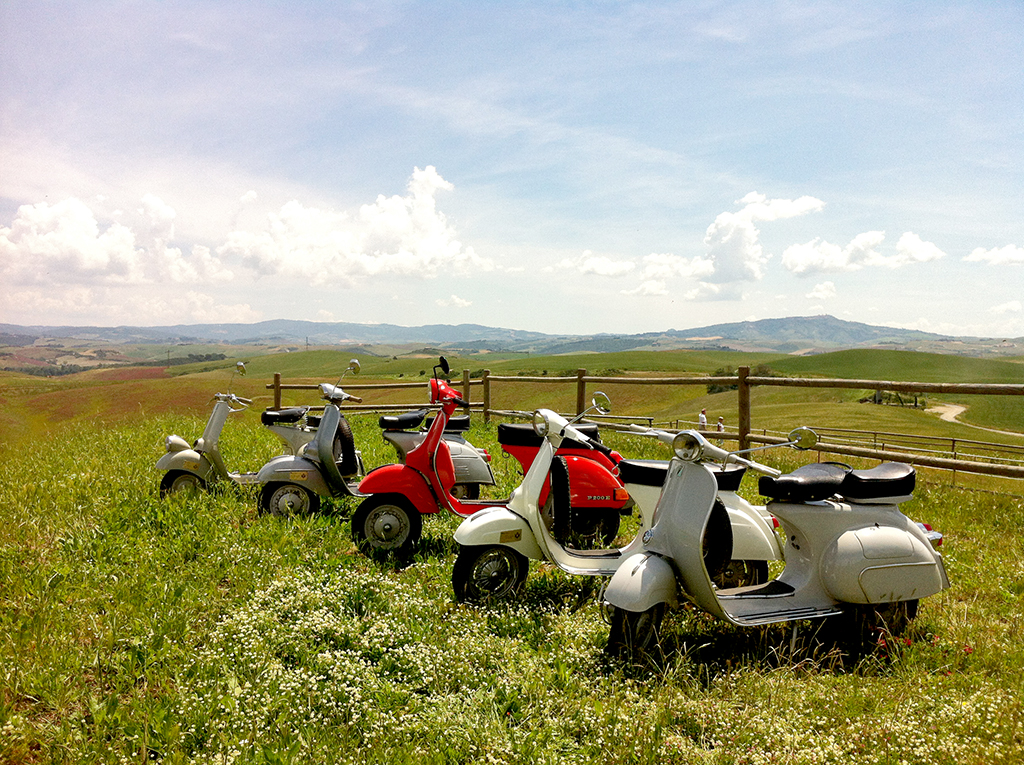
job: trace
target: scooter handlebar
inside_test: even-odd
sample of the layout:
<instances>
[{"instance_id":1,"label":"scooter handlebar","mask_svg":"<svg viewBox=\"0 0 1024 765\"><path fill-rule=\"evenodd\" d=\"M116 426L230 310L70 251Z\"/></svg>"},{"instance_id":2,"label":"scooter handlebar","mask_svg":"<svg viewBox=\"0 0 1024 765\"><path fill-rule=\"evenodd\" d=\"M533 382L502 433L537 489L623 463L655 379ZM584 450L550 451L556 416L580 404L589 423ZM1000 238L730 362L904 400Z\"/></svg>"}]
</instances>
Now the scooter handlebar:
<instances>
[{"instance_id":1,"label":"scooter handlebar","mask_svg":"<svg viewBox=\"0 0 1024 765\"><path fill-rule=\"evenodd\" d=\"M349 394L345 394L347 395L347 400L349 400L358 403L362 403L363 399L361 397L355 396Z\"/></svg>"},{"instance_id":2,"label":"scooter handlebar","mask_svg":"<svg viewBox=\"0 0 1024 765\"><path fill-rule=\"evenodd\" d=\"M234 396L235 400L243 405L248 406L252 404L252 400L244 397Z\"/></svg>"}]
</instances>

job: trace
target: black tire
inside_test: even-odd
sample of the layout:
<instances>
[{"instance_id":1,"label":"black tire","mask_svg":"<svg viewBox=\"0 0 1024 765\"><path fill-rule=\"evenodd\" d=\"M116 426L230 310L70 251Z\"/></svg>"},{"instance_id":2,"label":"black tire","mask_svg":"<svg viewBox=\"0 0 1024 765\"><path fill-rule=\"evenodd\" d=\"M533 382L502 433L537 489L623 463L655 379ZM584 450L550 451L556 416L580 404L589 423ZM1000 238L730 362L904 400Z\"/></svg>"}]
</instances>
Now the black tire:
<instances>
[{"instance_id":1,"label":"black tire","mask_svg":"<svg viewBox=\"0 0 1024 765\"><path fill-rule=\"evenodd\" d=\"M289 517L316 513L320 507L320 497L301 485L283 482L274 482L266 484L262 489L260 496L260 508L265 512L278 517Z\"/></svg>"},{"instance_id":2,"label":"black tire","mask_svg":"<svg viewBox=\"0 0 1024 765\"><path fill-rule=\"evenodd\" d=\"M353 435L349 424L345 418L340 417L332 446L333 455L340 474L344 477L356 475L359 471L359 464L356 454Z\"/></svg>"},{"instance_id":3,"label":"black tire","mask_svg":"<svg viewBox=\"0 0 1024 765\"><path fill-rule=\"evenodd\" d=\"M612 607L611 626L606 651L609 655L632 659L636 659L660 649L660 630L665 611L665 603L659 603L641 612L634 612Z\"/></svg>"},{"instance_id":4,"label":"black tire","mask_svg":"<svg viewBox=\"0 0 1024 765\"><path fill-rule=\"evenodd\" d=\"M872 652L887 635L897 637L903 634L917 613L919 601L913 600L876 604L849 604L845 606L841 615L827 618L824 633L825 637L849 651L856 657Z\"/></svg>"},{"instance_id":5,"label":"black tire","mask_svg":"<svg viewBox=\"0 0 1024 765\"><path fill-rule=\"evenodd\" d=\"M185 496L198 494L206 489L206 482L200 477L191 472L180 470L171 470L166 473L160 482L159 493L161 500L169 495L180 495Z\"/></svg>"},{"instance_id":6,"label":"black tire","mask_svg":"<svg viewBox=\"0 0 1024 765\"><path fill-rule=\"evenodd\" d=\"M519 595L523 588L528 572L529 562L526 557L514 549L500 545L462 546L453 567L452 579L455 596L458 601L478 604L509 599Z\"/></svg>"},{"instance_id":7,"label":"black tire","mask_svg":"<svg viewBox=\"0 0 1024 765\"><path fill-rule=\"evenodd\" d=\"M571 509L568 536L564 542L565 546L572 549L583 550L603 549L610 546L618 535L621 520L618 510L610 508Z\"/></svg>"},{"instance_id":8,"label":"black tire","mask_svg":"<svg viewBox=\"0 0 1024 765\"><path fill-rule=\"evenodd\" d=\"M717 575L713 577L713 582L721 589L758 585L767 583L769 571L767 561L753 560L739 560L735 559L730 561Z\"/></svg>"},{"instance_id":9,"label":"black tire","mask_svg":"<svg viewBox=\"0 0 1024 765\"><path fill-rule=\"evenodd\" d=\"M351 530L353 542L365 554L376 557L389 555L399 558L409 557L421 537L422 522L420 514L404 496L395 494L382 494L369 497L361 503L352 517Z\"/></svg>"},{"instance_id":10,"label":"black tire","mask_svg":"<svg viewBox=\"0 0 1024 765\"><path fill-rule=\"evenodd\" d=\"M481 490L479 483L469 483L465 484L455 484L450 491L451 495L457 499L462 500L474 500L479 499Z\"/></svg>"}]
</instances>

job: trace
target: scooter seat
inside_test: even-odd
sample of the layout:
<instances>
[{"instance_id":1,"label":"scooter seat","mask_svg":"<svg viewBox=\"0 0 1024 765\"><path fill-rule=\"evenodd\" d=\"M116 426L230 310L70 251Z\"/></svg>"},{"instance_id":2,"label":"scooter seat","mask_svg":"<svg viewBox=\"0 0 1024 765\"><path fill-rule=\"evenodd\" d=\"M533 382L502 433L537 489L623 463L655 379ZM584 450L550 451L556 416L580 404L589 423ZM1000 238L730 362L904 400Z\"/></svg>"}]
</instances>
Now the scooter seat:
<instances>
[{"instance_id":1,"label":"scooter seat","mask_svg":"<svg viewBox=\"0 0 1024 765\"><path fill-rule=\"evenodd\" d=\"M870 469L854 470L848 473L838 493L847 500L858 501L911 495L916 485L916 471L910 464L888 462Z\"/></svg>"},{"instance_id":2,"label":"scooter seat","mask_svg":"<svg viewBox=\"0 0 1024 765\"><path fill-rule=\"evenodd\" d=\"M293 424L301 420L303 416L307 413L309 407L290 407L279 410L267 410L261 413L261 421L264 425L285 424Z\"/></svg>"},{"instance_id":3,"label":"scooter seat","mask_svg":"<svg viewBox=\"0 0 1024 765\"><path fill-rule=\"evenodd\" d=\"M379 417L379 426L384 430L392 431L395 430L407 430L419 428L427 414L428 410L423 409L418 411L407 412L396 415L387 415Z\"/></svg>"},{"instance_id":4,"label":"scooter seat","mask_svg":"<svg viewBox=\"0 0 1024 765\"><path fill-rule=\"evenodd\" d=\"M808 502L819 501L840 493L849 471L838 465L823 463L809 463L790 473L776 477L762 476L759 480L758 490L763 496L782 501L795 502Z\"/></svg>"},{"instance_id":5,"label":"scooter seat","mask_svg":"<svg viewBox=\"0 0 1024 765\"><path fill-rule=\"evenodd\" d=\"M449 433L459 433L468 431L470 428L470 415L452 416L446 425L444 432ZM424 427L429 429L433 423L434 417L429 417L424 423Z\"/></svg>"},{"instance_id":6,"label":"scooter seat","mask_svg":"<svg viewBox=\"0 0 1024 765\"><path fill-rule=\"evenodd\" d=\"M623 460L618 465L619 475L624 484L631 484L655 487L660 487L664 485L669 464L669 460ZM714 474L717 482L719 491L737 491L747 468L741 465L731 464L724 466L708 464Z\"/></svg>"},{"instance_id":7,"label":"scooter seat","mask_svg":"<svg viewBox=\"0 0 1024 765\"><path fill-rule=\"evenodd\" d=\"M498 444L510 446L539 447L544 439L537 435L530 424L512 423L499 423L498 428ZM574 424L575 428L592 440L601 443L598 426L594 424ZM561 449L588 449L587 445L570 438L562 440Z\"/></svg>"}]
</instances>

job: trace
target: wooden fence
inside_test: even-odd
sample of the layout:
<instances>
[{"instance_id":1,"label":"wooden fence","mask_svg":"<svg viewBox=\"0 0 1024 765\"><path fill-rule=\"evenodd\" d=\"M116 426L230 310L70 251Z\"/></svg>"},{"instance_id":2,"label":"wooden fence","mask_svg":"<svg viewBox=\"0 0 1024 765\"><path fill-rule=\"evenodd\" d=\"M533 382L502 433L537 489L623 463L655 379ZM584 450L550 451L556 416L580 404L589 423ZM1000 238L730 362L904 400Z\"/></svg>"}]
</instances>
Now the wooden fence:
<instances>
[{"instance_id":1,"label":"wooden fence","mask_svg":"<svg viewBox=\"0 0 1024 765\"><path fill-rule=\"evenodd\" d=\"M704 432L710 437L738 441L740 449L785 442L784 435L753 430L751 423L750 391L757 386L854 389L903 393L930 393L964 395L1024 395L1024 384L969 384L750 376L749 367L740 367L736 376L703 376L646 378L588 376L586 369L579 369L575 376L497 376L484 369L481 379L470 379L469 370L463 370L461 383L455 383L473 410L481 411L486 423L493 416L520 416L520 412L494 409L491 405L492 385L506 383L523 383L576 385L576 414L586 409L588 384L596 389L602 385L712 385L735 386L738 393L738 429L724 433ZM963 439L925 437L879 432L841 430L824 427L816 430L827 439L815 448L826 453L894 461L943 469L1024 479L1024 447ZM274 391L274 408L281 408L283 390L316 390L316 385L282 383L280 374L275 374L273 382L265 387ZM405 383L379 384L345 384L346 390L371 390L424 389L424 381ZM353 407L352 411L379 411L420 409L424 404L391 404ZM651 416L615 416L611 418L594 417L609 427L616 428L613 421L633 420L654 424ZM474 401L473 388L481 388L481 402Z\"/></svg>"}]
</instances>

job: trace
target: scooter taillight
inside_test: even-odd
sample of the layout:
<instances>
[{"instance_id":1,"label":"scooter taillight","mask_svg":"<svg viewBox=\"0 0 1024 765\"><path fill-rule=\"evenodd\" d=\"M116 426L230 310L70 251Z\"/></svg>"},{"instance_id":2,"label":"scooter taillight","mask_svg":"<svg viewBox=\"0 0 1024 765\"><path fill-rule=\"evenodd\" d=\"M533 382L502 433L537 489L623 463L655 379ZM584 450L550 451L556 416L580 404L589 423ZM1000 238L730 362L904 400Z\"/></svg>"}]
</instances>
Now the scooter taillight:
<instances>
[{"instance_id":1,"label":"scooter taillight","mask_svg":"<svg viewBox=\"0 0 1024 765\"><path fill-rule=\"evenodd\" d=\"M622 487L617 487L613 489L613 500L618 502L619 501L624 502L630 499L630 495L626 489Z\"/></svg>"},{"instance_id":2,"label":"scooter taillight","mask_svg":"<svg viewBox=\"0 0 1024 765\"><path fill-rule=\"evenodd\" d=\"M943 534L933 530L930 524L919 522L917 524L925 534L925 535L932 547L936 549L942 545L943 541Z\"/></svg>"},{"instance_id":3,"label":"scooter taillight","mask_svg":"<svg viewBox=\"0 0 1024 765\"><path fill-rule=\"evenodd\" d=\"M482 448L479 450L486 461L489 463L492 461L492 457L486 449Z\"/></svg>"},{"instance_id":4,"label":"scooter taillight","mask_svg":"<svg viewBox=\"0 0 1024 765\"><path fill-rule=\"evenodd\" d=\"M771 516L773 527L775 529L777 529L781 526L777 517L773 516Z\"/></svg>"}]
</instances>

